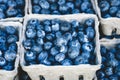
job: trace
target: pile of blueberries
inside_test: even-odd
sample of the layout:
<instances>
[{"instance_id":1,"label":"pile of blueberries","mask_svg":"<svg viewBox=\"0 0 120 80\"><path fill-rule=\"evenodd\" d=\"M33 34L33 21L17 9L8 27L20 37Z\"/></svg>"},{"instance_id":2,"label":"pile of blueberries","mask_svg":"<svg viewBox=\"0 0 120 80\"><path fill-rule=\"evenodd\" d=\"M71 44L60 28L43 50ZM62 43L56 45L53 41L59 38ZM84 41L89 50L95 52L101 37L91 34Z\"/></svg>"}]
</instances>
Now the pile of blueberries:
<instances>
[{"instance_id":1,"label":"pile of blueberries","mask_svg":"<svg viewBox=\"0 0 120 80\"><path fill-rule=\"evenodd\" d=\"M31 1L32 3L32 13L41 14L53 14L57 15L64 14L69 14L84 13L88 13L92 14L96 13L94 12L92 4L90 0L33 0Z\"/></svg>"},{"instance_id":2,"label":"pile of blueberries","mask_svg":"<svg viewBox=\"0 0 120 80\"><path fill-rule=\"evenodd\" d=\"M4 28L0 28L0 69L9 70L7 71L15 69L14 68L15 61L17 54L17 46L16 42L19 40L18 35L17 31L18 32L13 26L5 26Z\"/></svg>"},{"instance_id":3,"label":"pile of blueberries","mask_svg":"<svg viewBox=\"0 0 120 80\"><path fill-rule=\"evenodd\" d=\"M117 44L117 46L116 44L114 48L107 49L105 46L101 46L101 50L102 60L102 64L101 69L97 71L97 76L98 80L120 80L120 44Z\"/></svg>"},{"instance_id":4,"label":"pile of blueberries","mask_svg":"<svg viewBox=\"0 0 120 80\"><path fill-rule=\"evenodd\" d=\"M93 18L86 19L83 24L75 20L71 20L70 22L63 20L57 19L57 18L55 19L50 19L52 20L47 19L39 21L38 19L33 19L29 20L26 26L26 29L25 34L26 38L23 42L23 45L26 51L24 57L27 64L26 65L40 64L49 65L47 66L54 65L62 65L67 66L71 65L88 64L95 65L96 56L96 52L94 50L96 46L95 45L95 31L94 26L95 28L95 22Z\"/></svg>"},{"instance_id":5,"label":"pile of blueberries","mask_svg":"<svg viewBox=\"0 0 120 80\"><path fill-rule=\"evenodd\" d=\"M25 1L26 0L0 0L0 19L8 18L15 17L23 17L24 15Z\"/></svg>"},{"instance_id":6,"label":"pile of blueberries","mask_svg":"<svg viewBox=\"0 0 120 80\"><path fill-rule=\"evenodd\" d=\"M117 17L120 18L120 0L98 0L98 4L100 8L102 17L105 18L113 17Z\"/></svg>"}]
</instances>

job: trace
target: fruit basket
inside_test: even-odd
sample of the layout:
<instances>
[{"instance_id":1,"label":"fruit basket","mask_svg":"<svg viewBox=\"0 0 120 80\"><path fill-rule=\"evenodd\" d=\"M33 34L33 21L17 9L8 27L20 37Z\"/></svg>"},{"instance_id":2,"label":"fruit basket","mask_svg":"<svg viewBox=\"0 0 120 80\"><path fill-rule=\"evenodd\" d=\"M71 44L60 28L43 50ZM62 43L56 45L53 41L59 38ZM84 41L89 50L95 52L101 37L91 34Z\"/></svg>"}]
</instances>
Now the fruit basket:
<instances>
[{"instance_id":1,"label":"fruit basket","mask_svg":"<svg viewBox=\"0 0 120 80\"><path fill-rule=\"evenodd\" d=\"M83 1L85 0L81 1L83 0L29 0L29 4L28 11L30 14L47 14L58 15L73 14L84 13L91 14L95 14L94 8L95 10L94 2L93 0L89 0Z\"/></svg>"},{"instance_id":2,"label":"fruit basket","mask_svg":"<svg viewBox=\"0 0 120 80\"><path fill-rule=\"evenodd\" d=\"M108 36L113 35L114 35L113 32L117 35L119 35L120 34L119 30L120 32L119 24L120 26L120 18L119 20L120 16L119 10L120 6L119 8L120 4L120 1L118 0L103 0L105 1L99 0L95 0L95 4L96 8L95 10L98 15L99 18L101 23L101 28L103 32L103 34Z\"/></svg>"},{"instance_id":3,"label":"fruit basket","mask_svg":"<svg viewBox=\"0 0 120 80\"><path fill-rule=\"evenodd\" d=\"M88 80L92 80L95 75L96 70L98 70L100 68L101 64L101 58L99 50L100 49L99 40L98 26L99 24L98 20L96 16L91 14L92 15L85 14L69 15L59 16L61 15L43 15L31 14L26 16L25 15L25 20L23 24L24 24L22 31L23 31L21 37L21 42L22 44L25 39L26 39L25 35L26 27L29 20L34 19L43 20L47 19L51 20L54 19L58 19L70 22L71 20L75 20L79 22L83 22L87 19L91 18L95 20L95 22L94 26L96 35L95 36L94 40L95 44L95 48L93 54L95 54L96 58L95 59L95 64L93 65L87 64L73 65L69 65L69 63L66 64L70 66L64 66L58 65L50 66L48 62L47 64L46 62L47 66L42 64L37 64L34 62L28 63L31 65L27 65L26 59L28 62L29 60L30 62L30 58L27 59L25 58L25 54L26 50L25 50L23 45L21 45L21 53L20 58L21 56L20 63L20 64L23 70L26 71L32 80L43 80L41 79L45 78L45 80L56 80L60 79L69 80L77 80L83 78L81 79ZM30 29L34 28L32 26L28 26L27 28L29 27ZM32 36L28 36L30 37L28 38L33 37L34 33L32 33ZM56 26L52 26L54 27L52 28L56 30ZM39 29L42 27L40 26L38 29ZM64 29L67 30L67 28ZM29 47L26 48L29 49ZM29 57L31 55L30 53ZM37 35L40 36L42 35ZM61 60L60 58L59 60ZM34 24L34 21L33 22ZM38 49L37 50L38 52Z\"/></svg>"},{"instance_id":4,"label":"fruit basket","mask_svg":"<svg viewBox=\"0 0 120 80\"><path fill-rule=\"evenodd\" d=\"M0 65L1 66L0 69L1 67L0 72L0 80L4 80L2 79L7 80L13 80L15 79L18 72L17 68L18 70L19 61L20 45L19 41L16 42L15 40L15 44L14 42L13 44L14 40L10 40L10 36L9 38L7 37L6 37L7 39L6 43L8 48L7 50L7 48L3 50L3 48L6 46L2 46L2 41L1 43L0 41L1 45L0 43L1 47L0 50L1 55L0 56L1 60ZM0 36L1 38L4 34L4 38L6 34L7 34L7 36L14 35L15 32L16 34L16 30L20 30L18 32L18 37L20 36L21 32L21 30L22 24L18 22L0 22L0 29L1 27L0 32L1 36ZM8 33L1 32L3 31L1 30L4 30ZM19 49L16 51L16 50L14 51L15 48ZM14 45L10 47L10 44L12 44ZM15 47L14 44L18 46L19 47ZM9 52L10 51L11 51L13 52ZM14 54L15 51L15 56ZM2 39L4 40L6 39ZM11 53L11 55L9 54ZM3 59L3 63L2 61Z\"/></svg>"},{"instance_id":5,"label":"fruit basket","mask_svg":"<svg viewBox=\"0 0 120 80\"><path fill-rule=\"evenodd\" d=\"M120 78L119 77L120 73L119 75L120 71L120 67L118 66L120 66L119 62L120 58L119 54L120 56L119 52L120 48L120 41L118 40L110 40L112 41L101 42L101 50L102 60L102 64L101 69L97 71L96 76L97 74L97 80L106 79L110 80L114 79L119 80Z\"/></svg>"},{"instance_id":6,"label":"fruit basket","mask_svg":"<svg viewBox=\"0 0 120 80\"><path fill-rule=\"evenodd\" d=\"M1 0L0 3L0 21L12 21L10 20L15 21L20 21L21 22L22 21L24 16L27 14L28 0Z\"/></svg>"}]
</instances>

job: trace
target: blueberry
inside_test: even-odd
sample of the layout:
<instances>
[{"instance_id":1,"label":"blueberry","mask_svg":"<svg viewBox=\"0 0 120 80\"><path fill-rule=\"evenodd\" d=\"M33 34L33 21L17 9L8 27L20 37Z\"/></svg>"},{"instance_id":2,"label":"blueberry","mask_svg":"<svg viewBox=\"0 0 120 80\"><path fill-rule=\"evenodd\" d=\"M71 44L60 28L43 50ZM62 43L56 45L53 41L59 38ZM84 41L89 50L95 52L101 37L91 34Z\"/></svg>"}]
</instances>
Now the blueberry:
<instances>
[{"instance_id":1,"label":"blueberry","mask_svg":"<svg viewBox=\"0 0 120 80\"><path fill-rule=\"evenodd\" d=\"M48 66L52 65L51 64L51 62L47 59L44 60L40 63Z\"/></svg>"},{"instance_id":2,"label":"blueberry","mask_svg":"<svg viewBox=\"0 0 120 80\"><path fill-rule=\"evenodd\" d=\"M34 65L38 63L35 61L30 61L32 62L27 62L28 65Z\"/></svg>"},{"instance_id":3,"label":"blueberry","mask_svg":"<svg viewBox=\"0 0 120 80\"><path fill-rule=\"evenodd\" d=\"M51 27L46 25L45 27L44 25L45 31L46 32L51 32L52 31Z\"/></svg>"},{"instance_id":4,"label":"blueberry","mask_svg":"<svg viewBox=\"0 0 120 80\"><path fill-rule=\"evenodd\" d=\"M115 56L119 61L120 59L120 54L119 49L116 54L115 52Z\"/></svg>"},{"instance_id":5,"label":"blueberry","mask_svg":"<svg viewBox=\"0 0 120 80\"><path fill-rule=\"evenodd\" d=\"M6 25L5 30L8 34L15 34L17 32L15 28L12 26L7 26Z\"/></svg>"},{"instance_id":6,"label":"blueberry","mask_svg":"<svg viewBox=\"0 0 120 80\"><path fill-rule=\"evenodd\" d=\"M66 0L58 0L58 4L61 5L65 4L66 2Z\"/></svg>"},{"instance_id":7,"label":"blueberry","mask_svg":"<svg viewBox=\"0 0 120 80\"><path fill-rule=\"evenodd\" d=\"M6 37L7 36L6 32L1 29L0 30L0 36L2 36Z\"/></svg>"},{"instance_id":8,"label":"blueberry","mask_svg":"<svg viewBox=\"0 0 120 80\"><path fill-rule=\"evenodd\" d=\"M9 0L7 3L8 7L16 7L17 6L16 1L12 0Z\"/></svg>"},{"instance_id":9,"label":"blueberry","mask_svg":"<svg viewBox=\"0 0 120 80\"><path fill-rule=\"evenodd\" d=\"M35 26L34 26L30 24L29 23L26 27L26 29L35 29Z\"/></svg>"},{"instance_id":10,"label":"blueberry","mask_svg":"<svg viewBox=\"0 0 120 80\"><path fill-rule=\"evenodd\" d=\"M17 17L22 17L24 16L20 13L15 16Z\"/></svg>"},{"instance_id":11,"label":"blueberry","mask_svg":"<svg viewBox=\"0 0 120 80\"><path fill-rule=\"evenodd\" d=\"M63 36L67 41L72 40L72 34L68 32L66 32Z\"/></svg>"},{"instance_id":12,"label":"blueberry","mask_svg":"<svg viewBox=\"0 0 120 80\"><path fill-rule=\"evenodd\" d=\"M116 13L118 9L117 7L110 7L109 12L110 14L114 16Z\"/></svg>"},{"instance_id":13,"label":"blueberry","mask_svg":"<svg viewBox=\"0 0 120 80\"><path fill-rule=\"evenodd\" d=\"M97 78L101 79L105 77L105 75L103 71L101 70L99 70L96 72Z\"/></svg>"},{"instance_id":14,"label":"blueberry","mask_svg":"<svg viewBox=\"0 0 120 80\"><path fill-rule=\"evenodd\" d=\"M51 27L53 32L54 31L59 31L59 27L60 27L58 23L57 23L55 25L54 23Z\"/></svg>"},{"instance_id":15,"label":"blueberry","mask_svg":"<svg viewBox=\"0 0 120 80\"><path fill-rule=\"evenodd\" d=\"M73 28L75 28L79 27L79 23L80 24L78 21L74 20L71 22Z\"/></svg>"},{"instance_id":16,"label":"blueberry","mask_svg":"<svg viewBox=\"0 0 120 80\"><path fill-rule=\"evenodd\" d=\"M13 44L10 44L8 49L11 50L13 50L17 51L17 44L15 43L11 43Z\"/></svg>"},{"instance_id":17,"label":"blueberry","mask_svg":"<svg viewBox=\"0 0 120 80\"><path fill-rule=\"evenodd\" d=\"M54 15L60 15L60 12L56 10L51 13Z\"/></svg>"},{"instance_id":18,"label":"blueberry","mask_svg":"<svg viewBox=\"0 0 120 80\"><path fill-rule=\"evenodd\" d=\"M37 33L37 37L43 38L44 36L45 38L45 32L42 30L38 30Z\"/></svg>"},{"instance_id":19,"label":"blueberry","mask_svg":"<svg viewBox=\"0 0 120 80\"><path fill-rule=\"evenodd\" d=\"M49 2L54 3L58 0L48 0Z\"/></svg>"},{"instance_id":20,"label":"blueberry","mask_svg":"<svg viewBox=\"0 0 120 80\"><path fill-rule=\"evenodd\" d=\"M44 45L44 49L47 50L48 50L52 47L52 43L50 42L46 42Z\"/></svg>"},{"instance_id":21,"label":"blueberry","mask_svg":"<svg viewBox=\"0 0 120 80\"><path fill-rule=\"evenodd\" d=\"M118 80L118 76L115 74L112 75L108 78L111 80Z\"/></svg>"},{"instance_id":22,"label":"blueberry","mask_svg":"<svg viewBox=\"0 0 120 80\"><path fill-rule=\"evenodd\" d=\"M107 54L107 50L106 47L102 46L101 45L100 51L102 56L105 56Z\"/></svg>"},{"instance_id":23,"label":"blueberry","mask_svg":"<svg viewBox=\"0 0 120 80\"><path fill-rule=\"evenodd\" d=\"M101 80L110 80L107 78L100 78L102 79L98 79Z\"/></svg>"},{"instance_id":24,"label":"blueberry","mask_svg":"<svg viewBox=\"0 0 120 80\"><path fill-rule=\"evenodd\" d=\"M74 9L74 5L73 2L68 2L65 4L69 7L67 8L71 10Z\"/></svg>"},{"instance_id":25,"label":"blueberry","mask_svg":"<svg viewBox=\"0 0 120 80\"><path fill-rule=\"evenodd\" d=\"M81 5L81 11L83 11L84 12L92 6L90 2L85 1L85 3L84 1Z\"/></svg>"},{"instance_id":26,"label":"blueberry","mask_svg":"<svg viewBox=\"0 0 120 80\"><path fill-rule=\"evenodd\" d=\"M52 47L50 51L50 54L54 56L59 53L58 51L58 47Z\"/></svg>"},{"instance_id":27,"label":"blueberry","mask_svg":"<svg viewBox=\"0 0 120 80\"><path fill-rule=\"evenodd\" d=\"M78 36L79 42L84 43L85 42L89 42L88 38L87 34L86 36L83 32L78 32Z\"/></svg>"},{"instance_id":28,"label":"blueberry","mask_svg":"<svg viewBox=\"0 0 120 80\"><path fill-rule=\"evenodd\" d=\"M1 11L0 12L0 19L1 19L5 18L5 14Z\"/></svg>"},{"instance_id":29,"label":"blueberry","mask_svg":"<svg viewBox=\"0 0 120 80\"><path fill-rule=\"evenodd\" d=\"M103 2L102 0L99 4L99 6L102 12L105 12L109 10L110 6L109 2L104 0Z\"/></svg>"},{"instance_id":30,"label":"blueberry","mask_svg":"<svg viewBox=\"0 0 120 80\"><path fill-rule=\"evenodd\" d=\"M7 3L7 0L0 0L0 3Z\"/></svg>"},{"instance_id":31,"label":"blueberry","mask_svg":"<svg viewBox=\"0 0 120 80\"><path fill-rule=\"evenodd\" d=\"M41 12L41 14L50 14L51 13L49 9L42 9Z\"/></svg>"},{"instance_id":32,"label":"blueberry","mask_svg":"<svg viewBox=\"0 0 120 80\"><path fill-rule=\"evenodd\" d=\"M94 46L93 45L92 43L88 42L89 43L84 43L82 46L82 51L86 51L90 52L93 51Z\"/></svg>"},{"instance_id":33,"label":"blueberry","mask_svg":"<svg viewBox=\"0 0 120 80\"><path fill-rule=\"evenodd\" d=\"M1 67L5 66L7 62L6 62L5 58L1 57L0 58L0 67Z\"/></svg>"},{"instance_id":34,"label":"blueberry","mask_svg":"<svg viewBox=\"0 0 120 80\"><path fill-rule=\"evenodd\" d=\"M118 62L116 59L109 59L111 60L107 59L106 64L106 66L114 67L118 66L119 63Z\"/></svg>"},{"instance_id":35,"label":"blueberry","mask_svg":"<svg viewBox=\"0 0 120 80\"><path fill-rule=\"evenodd\" d=\"M68 49L68 47L63 45L63 46L60 47L60 52L62 53L66 53Z\"/></svg>"},{"instance_id":36,"label":"blueberry","mask_svg":"<svg viewBox=\"0 0 120 80\"><path fill-rule=\"evenodd\" d=\"M55 44L58 46L67 45L67 40L65 38L61 37L62 38L57 38L57 40Z\"/></svg>"},{"instance_id":37,"label":"blueberry","mask_svg":"<svg viewBox=\"0 0 120 80\"><path fill-rule=\"evenodd\" d=\"M115 48L114 47L108 51L112 52L114 54L117 52Z\"/></svg>"},{"instance_id":38,"label":"blueberry","mask_svg":"<svg viewBox=\"0 0 120 80\"><path fill-rule=\"evenodd\" d=\"M74 3L76 7L80 7L80 6L82 2L82 0L76 0Z\"/></svg>"},{"instance_id":39,"label":"blueberry","mask_svg":"<svg viewBox=\"0 0 120 80\"><path fill-rule=\"evenodd\" d=\"M110 18L112 16L109 14L105 14L104 13L103 18Z\"/></svg>"},{"instance_id":40,"label":"blueberry","mask_svg":"<svg viewBox=\"0 0 120 80\"><path fill-rule=\"evenodd\" d=\"M77 32L75 31L74 30L71 34L73 38L77 37Z\"/></svg>"},{"instance_id":41,"label":"blueberry","mask_svg":"<svg viewBox=\"0 0 120 80\"><path fill-rule=\"evenodd\" d=\"M71 27L70 23L69 23L65 21L61 21L60 25L61 31L69 31Z\"/></svg>"},{"instance_id":42,"label":"blueberry","mask_svg":"<svg viewBox=\"0 0 120 80\"><path fill-rule=\"evenodd\" d=\"M34 28L31 29L35 29L35 27L37 27L40 23L38 19L32 19L28 21L28 24L34 27Z\"/></svg>"},{"instance_id":43,"label":"blueberry","mask_svg":"<svg viewBox=\"0 0 120 80\"><path fill-rule=\"evenodd\" d=\"M78 40L76 39L73 40L69 42L69 46L78 48L79 50L81 46Z\"/></svg>"},{"instance_id":44,"label":"blueberry","mask_svg":"<svg viewBox=\"0 0 120 80\"><path fill-rule=\"evenodd\" d=\"M80 52L79 53L80 50L78 48L74 47L70 47L68 50L68 54L69 58L74 59L78 56Z\"/></svg>"},{"instance_id":45,"label":"blueberry","mask_svg":"<svg viewBox=\"0 0 120 80\"><path fill-rule=\"evenodd\" d=\"M90 52L84 51L81 53L81 56L85 57L86 59L90 58L91 55Z\"/></svg>"},{"instance_id":46,"label":"blueberry","mask_svg":"<svg viewBox=\"0 0 120 80\"><path fill-rule=\"evenodd\" d=\"M56 18L52 20L51 19L51 23L52 25L59 24L61 20L60 20Z\"/></svg>"},{"instance_id":47,"label":"blueberry","mask_svg":"<svg viewBox=\"0 0 120 80\"><path fill-rule=\"evenodd\" d=\"M87 59L87 60L89 60L89 62L91 65L96 65L96 62L95 62L96 61L96 55L94 53L93 54L91 53L91 55L90 58ZM86 58L85 58L86 59Z\"/></svg>"},{"instance_id":48,"label":"blueberry","mask_svg":"<svg viewBox=\"0 0 120 80\"><path fill-rule=\"evenodd\" d=\"M16 35L9 35L7 38L7 42L10 43L12 43L17 42L18 38Z\"/></svg>"},{"instance_id":49,"label":"blueberry","mask_svg":"<svg viewBox=\"0 0 120 80\"><path fill-rule=\"evenodd\" d=\"M39 0L32 0L33 5L34 4L38 4L39 2Z\"/></svg>"},{"instance_id":50,"label":"blueberry","mask_svg":"<svg viewBox=\"0 0 120 80\"><path fill-rule=\"evenodd\" d=\"M119 51L120 47L120 44L117 44L116 46L116 50L117 48Z\"/></svg>"},{"instance_id":51,"label":"blueberry","mask_svg":"<svg viewBox=\"0 0 120 80\"><path fill-rule=\"evenodd\" d=\"M113 71L112 67L107 67L105 70L105 74L108 76L112 75L113 73Z\"/></svg>"},{"instance_id":52,"label":"blueberry","mask_svg":"<svg viewBox=\"0 0 120 80\"><path fill-rule=\"evenodd\" d=\"M48 19L46 19L42 21L43 25L46 26L50 26L51 25L51 21Z\"/></svg>"},{"instance_id":53,"label":"blueberry","mask_svg":"<svg viewBox=\"0 0 120 80\"><path fill-rule=\"evenodd\" d=\"M59 31L58 30L55 34L56 38L62 37L62 33Z\"/></svg>"},{"instance_id":54,"label":"blueberry","mask_svg":"<svg viewBox=\"0 0 120 80\"><path fill-rule=\"evenodd\" d=\"M16 9L12 8L10 8L6 11L6 15L9 17L12 17L16 15L18 14L16 13L18 13Z\"/></svg>"},{"instance_id":55,"label":"blueberry","mask_svg":"<svg viewBox=\"0 0 120 80\"><path fill-rule=\"evenodd\" d=\"M17 57L16 53L17 55L16 51L12 50L7 50L4 54L5 59L9 62L13 62L16 58Z\"/></svg>"},{"instance_id":56,"label":"blueberry","mask_svg":"<svg viewBox=\"0 0 120 80\"><path fill-rule=\"evenodd\" d=\"M14 69L14 65L9 63L2 68L5 70L10 71Z\"/></svg>"},{"instance_id":57,"label":"blueberry","mask_svg":"<svg viewBox=\"0 0 120 80\"><path fill-rule=\"evenodd\" d=\"M53 56L49 56L48 59L52 64L55 64L56 60L55 62L55 57Z\"/></svg>"},{"instance_id":58,"label":"blueberry","mask_svg":"<svg viewBox=\"0 0 120 80\"><path fill-rule=\"evenodd\" d=\"M115 72L119 77L120 75L120 65L119 65L115 67Z\"/></svg>"},{"instance_id":59,"label":"blueberry","mask_svg":"<svg viewBox=\"0 0 120 80\"><path fill-rule=\"evenodd\" d=\"M46 40L52 41L53 39L54 41L55 35L51 33L49 34L48 34L44 37L46 37Z\"/></svg>"},{"instance_id":60,"label":"blueberry","mask_svg":"<svg viewBox=\"0 0 120 80\"><path fill-rule=\"evenodd\" d=\"M35 52L31 51L26 51L24 57L26 62L28 62L35 61L37 56Z\"/></svg>"},{"instance_id":61,"label":"blueberry","mask_svg":"<svg viewBox=\"0 0 120 80\"><path fill-rule=\"evenodd\" d=\"M56 3L52 3L50 6L50 9L53 10L53 11L58 9L58 5Z\"/></svg>"},{"instance_id":62,"label":"blueberry","mask_svg":"<svg viewBox=\"0 0 120 80\"><path fill-rule=\"evenodd\" d=\"M27 29L25 33L27 38L35 38L36 34L36 30L34 29Z\"/></svg>"},{"instance_id":63,"label":"blueberry","mask_svg":"<svg viewBox=\"0 0 120 80\"><path fill-rule=\"evenodd\" d=\"M116 17L120 18L120 10L118 10L117 14L116 12Z\"/></svg>"},{"instance_id":64,"label":"blueberry","mask_svg":"<svg viewBox=\"0 0 120 80\"><path fill-rule=\"evenodd\" d=\"M108 59L112 59L116 57L115 56L112 52L109 51L106 55L107 60Z\"/></svg>"},{"instance_id":65,"label":"blueberry","mask_svg":"<svg viewBox=\"0 0 120 80\"><path fill-rule=\"evenodd\" d=\"M91 18L84 21L86 22L84 24L88 27L94 27L95 22L94 19Z\"/></svg>"},{"instance_id":66,"label":"blueberry","mask_svg":"<svg viewBox=\"0 0 120 80\"><path fill-rule=\"evenodd\" d=\"M40 45L34 44L31 48L32 51L38 53L40 53L42 50L42 46Z\"/></svg>"},{"instance_id":67,"label":"blueberry","mask_svg":"<svg viewBox=\"0 0 120 80\"><path fill-rule=\"evenodd\" d=\"M80 13L80 10L78 9L73 9L72 12L72 14L75 14Z\"/></svg>"},{"instance_id":68,"label":"blueberry","mask_svg":"<svg viewBox=\"0 0 120 80\"><path fill-rule=\"evenodd\" d=\"M59 62L63 61L65 58L65 54L64 53L60 53L56 55L55 58L56 61Z\"/></svg>"},{"instance_id":69,"label":"blueberry","mask_svg":"<svg viewBox=\"0 0 120 80\"><path fill-rule=\"evenodd\" d=\"M59 10L61 13L62 14L67 14L68 12L68 6L65 4L59 6Z\"/></svg>"},{"instance_id":70,"label":"blueberry","mask_svg":"<svg viewBox=\"0 0 120 80\"><path fill-rule=\"evenodd\" d=\"M31 49L32 43L33 42L29 39L25 39L27 40L23 41L23 45L25 49Z\"/></svg>"},{"instance_id":71,"label":"blueberry","mask_svg":"<svg viewBox=\"0 0 120 80\"><path fill-rule=\"evenodd\" d=\"M6 41L6 37L2 36L0 36L0 43L5 43Z\"/></svg>"},{"instance_id":72,"label":"blueberry","mask_svg":"<svg viewBox=\"0 0 120 80\"><path fill-rule=\"evenodd\" d=\"M5 51L7 50L7 44L3 43L0 43L0 50Z\"/></svg>"},{"instance_id":73,"label":"blueberry","mask_svg":"<svg viewBox=\"0 0 120 80\"><path fill-rule=\"evenodd\" d=\"M2 53L4 52L0 51L0 57L4 54Z\"/></svg>"},{"instance_id":74,"label":"blueberry","mask_svg":"<svg viewBox=\"0 0 120 80\"><path fill-rule=\"evenodd\" d=\"M92 27L88 27L87 29L86 27L86 35L89 37L87 38L91 40L92 39L94 39L95 35L95 31Z\"/></svg>"},{"instance_id":75,"label":"blueberry","mask_svg":"<svg viewBox=\"0 0 120 80\"><path fill-rule=\"evenodd\" d=\"M105 64L107 60L105 57L102 57L102 64Z\"/></svg>"},{"instance_id":76,"label":"blueberry","mask_svg":"<svg viewBox=\"0 0 120 80\"><path fill-rule=\"evenodd\" d=\"M40 0L39 3L40 6L44 9L49 9L50 5L48 2L49 1L44 0Z\"/></svg>"},{"instance_id":77,"label":"blueberry","mask_svg":"<svg viewBox=\"0 0 120 80\"><path fill-rule=\"evenodd\" d=\"M118 0L110 0L111 4L111 6L119 6L120 5L120 1Z\"/></svg>"},{"instance_id":78,"label":"blueberry","mask_svg":"<svg viewBox=\"0 0 120 80\"><path fill-rule=\"evenodd\" d=\"M36 40L37 44L42 45L44 44L44 42L42 38L37 38Z\"/></svg>"},{"instance_id":79,"label":"blueberry","mask_svg":"<svg viewBox=\"0 0 120 80\"><path fill-rule=\"evenodd\" d=\"M36 26L36 30L43 30L44 29L43 25L39 24Z\"/></svg>"},{"instance_id":80,"label":"blueberry","mask_svg":"<svg viewBox=\"0 0 120 80\"><path fill-rule=\"evenodd\" d=\"M48 58L48 53L45 51L44 51L40 52L40 54L38 56L38 62L40 63L46 59Z\"/></svg>"},{"instance_id":81,"label":"blueberry","mask_svg":"<svg viewBox=\"0 0 120 80\"><path fill-rule=\"evenodd\" d=\"M87 8L86 13L93 14L94 14L94 10L92 9L88 9Z\"/></svg>"},{"instance_id":82,"label":"blueberry","mask_svg":"<svg viewBox=\"0 0 120 80\"><path fill-rule=\"evenodd\" d=\"M40 13L41 7L39 5L35 5L32 7L33 13Z\"/></svg>"},{"instance_id":83,"label":"blueberry","mask_svg":"<svg viewBox=\"0 0 120 80\"><path fill-rule=\"evenodd\" d=\"M75 60L75 62L74 60L75 65L83 64L87 64L88 62L87 58L86 60L85 57L81 56L78 56Z\"/></svg>"},{"instance_id":84,"label":"blueberry","mask_svg":"<svg viewBox=\"0 0 120 80\"><path fill-rule=\"evenodd\" d=\"M64 66L69 66L73 64L73 62L69 59L65 59L60 63Z\"/></svg>"},{"instance_id":85,"label":"blueberry","mask_svg":"<svg viewBox=\"0 0 120 80\"><path fill-rule=\"evenodd\" d=\"M25 5L25 1L23 0L16 0L17 6L24 6ZM35 0L35 1L36 1L37 0Z\"/></svg>"}]
</instances>

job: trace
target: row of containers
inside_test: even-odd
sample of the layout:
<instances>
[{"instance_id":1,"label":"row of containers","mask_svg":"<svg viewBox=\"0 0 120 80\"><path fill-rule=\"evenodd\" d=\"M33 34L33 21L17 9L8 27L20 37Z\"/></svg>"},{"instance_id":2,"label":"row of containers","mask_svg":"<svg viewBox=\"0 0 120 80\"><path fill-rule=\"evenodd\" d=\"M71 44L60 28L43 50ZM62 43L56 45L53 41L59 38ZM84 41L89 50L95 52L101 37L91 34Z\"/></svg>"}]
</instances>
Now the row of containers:
<instances>
[{"instance_id":1,"label":"row of containers","mask_svg":"<svg viewBox=\"0 0 120 80\"><path fill-rule=\"evenodd\" d=\"M87 1L91 2L93 9L95 12L94 14L90 14L86 12L83 11L82 13L72 14L71 16L68 12L68 15L64 15L64 13L61 15L48 15L53 13L48 13L44 14L44 10L40 15L40 11L39 13L34 13L33 8L34 4L38 5L38 3L37 1L41 1L39 0L33 0L33 1L29 0L24 1L20 0L17 0L23 2L22 6L21 11L23 11L23 16L20 16L20 18L18 18L15 16L5 17L1 18L0 23L0 25L1 29L5 27L6 26L13 26L18 32L19 41L16 42L17 46L18 46L16 59L15 60L14 69L10 71L5 70L1 69L0 72L0 80L13 80L17 78L18 77L16 77L19 72L18 71L18 67L21 66L24 71L26 71L32 80L43 80L43 76L45 79L46 80L61 80L62 77L65 80L81 80L81 78L84 80L97 80L96 75L96 71L100 69L102 64L102 58L100 52L100 46L104 46L109 49L115 47L115 45L120 43L119 38L119 31L120 19L116 17L103 18L101 13L102 13L98 5L99 5L100 0L95 0ZM26 50L22 44L23 42L26 38L25 33L29 20L34 20L36 19L40 21L42 21L48 19L50 20L57 19L64 21L70 22L73 20L77 21L81 23L84 23L85 20L90 19L94 19L95 23L93 27L94 27L96 33L93 42L94 40L95 45L93 53L96 56L94 65L88 64L84 64L68 66L59 66L61 65L53 66L46 66L41 64L37 64L31 63L33 65L25 65L28 63L25 61L25 57L24 57ZM8 3L3 1L5 0L1 0L0 4ZM56 0L50 0L48 1L52 1L56 3ZM36 1L37 2L35 3L34 1ZM78 5L79 7L81 6L79 5ZM44 3L44 0L43 1ZM21 13L22 15L22 12Z\"/></svg>"}]
</instances>

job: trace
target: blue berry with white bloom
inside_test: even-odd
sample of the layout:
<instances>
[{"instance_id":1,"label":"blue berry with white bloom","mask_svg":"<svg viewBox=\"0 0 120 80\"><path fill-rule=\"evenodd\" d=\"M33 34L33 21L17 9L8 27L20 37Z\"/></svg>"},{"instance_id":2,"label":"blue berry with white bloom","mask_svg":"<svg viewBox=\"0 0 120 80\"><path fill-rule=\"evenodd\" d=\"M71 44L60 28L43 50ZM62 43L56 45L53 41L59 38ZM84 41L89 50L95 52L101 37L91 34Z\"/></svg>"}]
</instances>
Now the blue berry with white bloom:
<instances>
[{"instance_id":1,"label":"blue berry with white bloom","mask_svg":"<svg viewBox=\"0 0 120 80\"><path fill-rule=\"evenodd\" d=\"M4 54L5 59L9 62L12 62L16 59L17 55L16 51L12 50L7 50Z\"/></svg>"},{"instance_id":2,"label":"blue berry with white bloom","mask_svg":"<svg viewBox=\"0 0 120 80\"><path fill-rule=\"evenodd\" d=\"M32 51L26 51L24 57L26 62L27 61L28 62L35 61L37 57L36 53Z\"/></svg>"},{"instance_id":3,"label":"blue berry with white bloom","mask_svg":"<svg viewBox=\"0 0 120 80\"><path fill-rule=\"evenodd\" d=\"M26 37L29 38L35 38L36 34L36 30L34 29L27 29L26 32Z\"/></svg>"}]
</instances>

